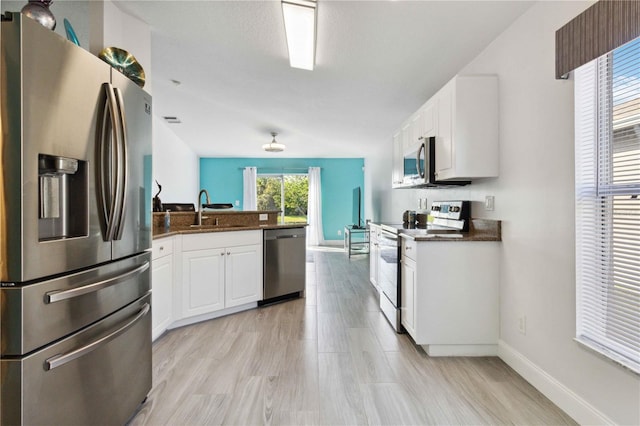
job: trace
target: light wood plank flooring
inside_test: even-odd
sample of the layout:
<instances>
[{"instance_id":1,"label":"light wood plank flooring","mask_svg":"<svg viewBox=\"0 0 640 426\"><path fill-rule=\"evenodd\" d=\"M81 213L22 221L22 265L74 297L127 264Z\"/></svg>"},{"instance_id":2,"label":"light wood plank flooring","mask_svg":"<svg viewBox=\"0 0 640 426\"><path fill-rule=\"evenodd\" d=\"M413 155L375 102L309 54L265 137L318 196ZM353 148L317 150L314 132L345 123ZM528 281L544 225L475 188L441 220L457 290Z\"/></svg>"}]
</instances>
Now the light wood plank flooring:
<instances>
[{"instance_id":1,"label":"light wood plank flooring","mask_svg":"<svg viewBox=\"0 0 640 426\"><path fill-rule=\"evenodd\" d=\"M429 358L406 334L396 335L379 311L377 295L368 281L368 257L361 254L348 259L343 252L310 250L308 255L306 298L252 310L170 331L153 345L153 388L146 403L129 424L134 425L260 425L321 425L526 424L576 424L568 416L497 358Z\"/></svg>"}]
</instances>

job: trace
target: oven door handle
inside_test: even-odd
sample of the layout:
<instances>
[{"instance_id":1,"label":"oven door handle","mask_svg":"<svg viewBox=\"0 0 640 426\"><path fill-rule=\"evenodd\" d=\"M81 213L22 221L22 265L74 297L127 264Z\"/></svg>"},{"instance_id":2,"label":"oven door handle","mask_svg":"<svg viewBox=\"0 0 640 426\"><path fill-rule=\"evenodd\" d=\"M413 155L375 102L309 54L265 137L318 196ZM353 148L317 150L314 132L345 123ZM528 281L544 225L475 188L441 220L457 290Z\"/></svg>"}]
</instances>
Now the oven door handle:
<instances>
[{"instance_id":1,"label":"oven door handle","mask_svg":"<svg viewBox=\"0 0 640 426\"><path fill-rule=\"evenodd\" d=\"M129 321L121 327L107 335L84 346L63 354L59 354L49 358L44 363L44 369L48 371L68 363L93 351L113 340L125 332L138 322L143 317L149 312L150 308L149 303L145 303L138 313Z\"/></svg>"},{"instance_id":2,"label":"oven door handle","mask_svg":"<svg viewBox=\"0 0 640 426\"><path fill-rule=\"evenodd\" d=\"M122 282L137 274L141 274L149 268L149 263L148 261L141 265L131 269L117 276L99 281L95 283L67 290L47 292L44 297L45 304L49 304L77 297L89 293L95 292Z\"/></svg>"},{"instance_id":3,"label":"oven door handle","mask_svg":"<svg viewBox=\"0 0 640 426\"><path fill-rule=\"evenodd\" d=\"M397 243L398 239L398 235L384 230L382 230L380 235L383 239L393 241Z\"/></svg>"}]
</instances>

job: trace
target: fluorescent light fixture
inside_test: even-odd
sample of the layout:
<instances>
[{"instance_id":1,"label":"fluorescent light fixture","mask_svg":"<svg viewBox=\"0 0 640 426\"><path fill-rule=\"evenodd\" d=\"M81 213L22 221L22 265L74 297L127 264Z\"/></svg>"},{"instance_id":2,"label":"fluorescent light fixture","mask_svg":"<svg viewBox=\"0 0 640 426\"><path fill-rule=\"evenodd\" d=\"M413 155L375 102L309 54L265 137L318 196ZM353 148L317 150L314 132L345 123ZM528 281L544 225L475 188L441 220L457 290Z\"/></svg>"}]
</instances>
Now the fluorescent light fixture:
<instances>
[{"instance_id":1,"label":"fluorescent light fixture","mask_svg":"<svg viewBox=\"0 0 640 426\"><path fill-rule=\"evenodd\" d=\"M315 62L316 28L316 2L307 0L287 0L282 2L282 6L290 63L290 67L309 70L313 70Z\"/></svg>"}]
</instances>

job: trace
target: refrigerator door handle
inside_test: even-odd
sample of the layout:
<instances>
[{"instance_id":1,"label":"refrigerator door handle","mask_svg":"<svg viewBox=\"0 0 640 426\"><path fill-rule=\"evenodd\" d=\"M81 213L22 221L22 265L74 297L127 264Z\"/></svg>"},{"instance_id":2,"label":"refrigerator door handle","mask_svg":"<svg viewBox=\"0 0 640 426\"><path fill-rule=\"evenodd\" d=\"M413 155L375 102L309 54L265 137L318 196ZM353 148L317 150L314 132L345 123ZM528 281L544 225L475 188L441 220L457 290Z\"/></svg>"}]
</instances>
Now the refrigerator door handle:
<instances>
[{"instance_id":1,"label":"refrigerator door handle","mask_svg":"<svg viewBox=\"0 0 640 426\"><path fill-rule=\"evenodd\" d=\"M60 291L55 291L49 292L44 295L45 304L49 304L69 299L90 293L95 292L120 283L130 278L135 275L141 274L149 268L149 262L146 262L142 265L130 269L125 272L114 277L108 278L98 282L89 285L78 287L72 289Z\"/></svg>"},{"instance_id":2,"label":"refrigerator door handle","mask_svg":"<svg viewBox=\"0 0 640 426\"><path fill-rule=\"evenodd\" d=\"M53 356L44 361L44 368L46 372L66 364L95 350L113 340L128 330L149 312L150 308L149 304L145 303L138 313L129 321L121 327L107 335L86 345L66 353Z\"/></svg>"},{"instance_id":3,"label":"refrigerator door handle","mask_svg":"<svg viewBox=\"0 0 640 426\"><path fill-rule=\"evenodd\" d=\"M103 86L106 96L98 149L98 165L99 171L98 176L100 180L98 187L102 204L102 212L104 221L106 225L104 240L109 241L113 240L114 230L114 218L116 211L116 194L117 186L113 174L114 162L117 162L117 153L114 146L113 140L118 138L118 124L116 120L116 115L117 107L113 88L110 83L104 83Z\"/></svg>"},{"instance_id":4,"label":"refrigerator door handle","mask_svg":"<svg viewBox=\"0 0 640 426\"><path fill-rule=\"evenodd\" d=\"M120 191L118 194L119 199L117 213L114 237L115 240L121 240L124 227L123 219L126 207L126 197L128 186L128 145L127 132L126 115L122 91L118 88L114 88L115 97L118 110L118 121L120 133L119 148L120 155L118 160L117 169L117 179L120 184Z\"/></svg>"}]
</instances>

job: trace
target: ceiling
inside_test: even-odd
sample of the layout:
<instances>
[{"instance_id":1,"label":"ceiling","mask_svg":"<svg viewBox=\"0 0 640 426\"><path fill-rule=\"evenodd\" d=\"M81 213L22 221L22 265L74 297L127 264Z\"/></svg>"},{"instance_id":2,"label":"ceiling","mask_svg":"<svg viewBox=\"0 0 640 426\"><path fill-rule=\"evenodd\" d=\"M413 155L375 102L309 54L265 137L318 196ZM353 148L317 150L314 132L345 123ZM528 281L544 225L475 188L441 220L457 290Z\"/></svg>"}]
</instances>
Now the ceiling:
<instances>
[{"instance_id":1,"label":"ceiling","mask_svg":"<svg viewBox=\"0 0 640 426\"><path fill-rule=\"evenodd\" d=\"M390 141L394 130L458 71L478 54L534 2L528 1L318 1L316 68L312 71L289 68L280 1L125 1L114 2L124 11L149 24L152 32L152 81L155 115L160 116L177 116L183 123L167 125L200 156L232 157L363 157L380 149L390 153ZM278 132L277 140L288 148L282 153L265 153L260 147L271 140L270 131Z\"/></svg>"}]
</instances>

